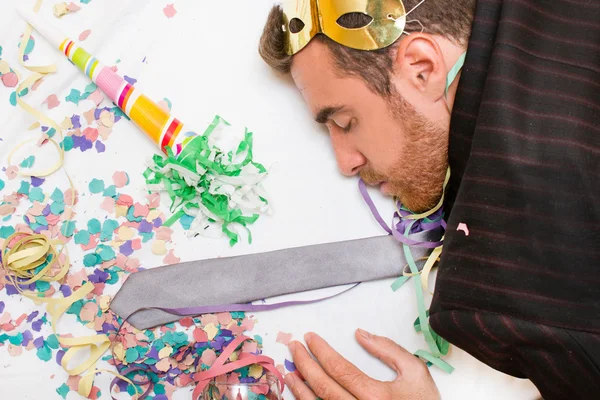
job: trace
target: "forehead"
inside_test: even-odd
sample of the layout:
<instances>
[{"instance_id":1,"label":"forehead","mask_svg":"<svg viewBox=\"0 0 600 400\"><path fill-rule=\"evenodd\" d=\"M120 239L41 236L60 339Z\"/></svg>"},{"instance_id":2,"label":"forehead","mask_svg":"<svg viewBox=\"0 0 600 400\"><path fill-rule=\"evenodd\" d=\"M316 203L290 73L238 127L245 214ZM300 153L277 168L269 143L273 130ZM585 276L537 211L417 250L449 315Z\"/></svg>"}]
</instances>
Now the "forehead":
<instances>
[{"instance_id":1,"label":"forehead","mask_svg":"<svg viewBox=\"0 0 600 400\"><path fill-rule=\"evenodd\" d=\"M342 105L347 103L349 96L354 96L355 86L358 82L355 78L339 76L336 72L332 57L327 45L317 40L314 40L301 51L293 56L293 60L291 68L291 74L293 79L313 114L315 116L319 109L325 107Z\"/></svg>"}]
</instances>

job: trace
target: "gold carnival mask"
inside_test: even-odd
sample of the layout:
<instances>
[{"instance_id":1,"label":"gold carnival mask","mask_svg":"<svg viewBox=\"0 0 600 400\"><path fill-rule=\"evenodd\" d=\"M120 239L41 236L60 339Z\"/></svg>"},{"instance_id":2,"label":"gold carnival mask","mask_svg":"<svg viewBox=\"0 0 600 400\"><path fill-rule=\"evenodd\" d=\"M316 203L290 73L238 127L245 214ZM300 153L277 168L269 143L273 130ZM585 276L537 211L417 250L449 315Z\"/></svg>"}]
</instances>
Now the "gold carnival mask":
<instances>
[{"instance_id":1,"label":"gold carnival mask","mask_svg":"<svg viewBox=\"0 0 600 400\"><path fill-rule=\"evenodd\" d=\"M284 0L283 10L284 16L285 50L287 54L292 55L304 48L317 33L322 33L338 43L354 49L367 50L374 50L386 47L395 42L403 32L406 22L406 13L402 0ZM347 28L340 24L344 16L354 13L366 14L365 20L369 21L366 25L356 28Z\"/></svg>"}]
</instances>

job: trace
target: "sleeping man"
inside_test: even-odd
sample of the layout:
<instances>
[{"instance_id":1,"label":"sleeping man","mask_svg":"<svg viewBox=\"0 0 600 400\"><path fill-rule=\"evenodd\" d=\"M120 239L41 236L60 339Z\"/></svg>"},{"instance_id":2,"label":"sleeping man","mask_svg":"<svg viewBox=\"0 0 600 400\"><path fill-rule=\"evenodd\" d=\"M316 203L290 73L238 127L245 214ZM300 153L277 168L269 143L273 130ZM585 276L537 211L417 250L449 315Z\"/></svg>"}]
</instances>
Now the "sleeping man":
<instances>
[{"instance_id":1,"label":"sleeping man","mask_svg":"<svg viewBox=\"0 0 600 400\"><path fill-rule=\"evenodd\" d=\"M402 202L411 212L423 212L437 204L443 195L447 228L429 321L436 333L501 372L532 380L545 399L579 399L596 397L600 391L600 173L600 6L586 1L477 0L292 0L282 7L276 5L269 14L258 50L266 63L279 73L290 74L314 119L327 127L341 174L359 177ZM381 382L368 377L312 332L305 336L308 349L296 341L289 346L304 381L292 374L285 379L298 399L436 399L440 396L424 362L390 340L359 329L355 335L360 344L399 373L394 382ZM469 235L456 231L460 222L468 225ZM451 174L444 194L443 184L449 167Z\"/></svg>"}]
</instances>

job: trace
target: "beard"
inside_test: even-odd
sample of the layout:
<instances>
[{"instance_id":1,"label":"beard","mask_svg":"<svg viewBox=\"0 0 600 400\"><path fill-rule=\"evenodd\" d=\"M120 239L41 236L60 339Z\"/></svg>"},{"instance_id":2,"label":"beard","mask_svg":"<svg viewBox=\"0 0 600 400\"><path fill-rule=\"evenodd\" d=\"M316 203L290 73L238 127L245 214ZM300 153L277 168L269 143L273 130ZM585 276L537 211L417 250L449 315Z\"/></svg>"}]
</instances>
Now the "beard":
<instances>
[{"instance_id":1,"label":"beard","mask_svg":"<svg viewBox=\"0 0 600 400\"><path fill-rule=\"evenodd\" d=\"M434 207L443 194L443 183L445 178L447 167L448 129L434 124L417 111L411 104L405 101L399 93L394 92L388 102L390 111L398 121L403 130L397 134L405 136L405 143L389 171L383 172L373 170L367 167L360 171L360 177L368 184L373 185L383 181L387 182L389 193L400 200L403 206L416 213L424 212Z\"/></svg>"}]
</instances>

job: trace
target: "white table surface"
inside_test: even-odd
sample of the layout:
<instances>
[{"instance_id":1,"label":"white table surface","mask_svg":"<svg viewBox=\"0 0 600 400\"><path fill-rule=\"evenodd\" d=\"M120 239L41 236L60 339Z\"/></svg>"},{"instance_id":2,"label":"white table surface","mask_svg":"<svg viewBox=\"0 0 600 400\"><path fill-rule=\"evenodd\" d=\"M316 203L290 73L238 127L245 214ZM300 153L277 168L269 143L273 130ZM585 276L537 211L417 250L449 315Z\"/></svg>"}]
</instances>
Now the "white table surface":
<instances>
[{"instance_id":1,"label":"white table surface","mask_svg":"<svg viewBox=\"0 0 600 400\"><path fill-rule=\"evenodd\" d=\"M116 0L93 0L79 12L59 20L52 15L51 6L58 1L46 0L41 13L75 40L85 28L93 31L83 46L107 65L112 65L120 58L119 72L137 78L136 86L157 101L167 96L173 103L172 112L189 126L202 130L217 112L234 124L245 125L255 132L255 158L271 171L265 182L274 210L273 216L263 217L252 227L254 244L241 243L231 249L225 239L186 238L179 225L174 231L175 252L183 261L233 255L379 235L381 230L360 198L355 180L342 177L337 170L326 132L314 122L291 80L275 76L258 56L257 44L272 1ZM392 371L367 354L354 340L353 333L357 326L390 337L411 351L426 347L424 339L413 331L416 309L413 286L408 284L395 293L389 288L392 280L364 283L347 294L322 303L256 314L258 321L252 333L264 337L264 353L280 363L290 356L286 347L275 342L278 331L290 333L299 340L307 330L319 333L344 355L371 376L380 379L392 379ZM110 181L114 171L127 171L132 181L125 191L138 200L143 199L143 164L155 151L155 147L132 123L124 121L117 124L106 144L106 153L72 151L67 153L65 166L80 191L87 191L87 184L93 177ZM457 369L450 376L432 367L431 371L444 399L534 399L538 393L529 381L513 378L493 370L457 348L453 348L446 360ZM61 399L55 390L68 376L54 361L44 363L31 351L13 358L0 346L0 378L3 399ZM46 78L39 89L26 97L26 101L45 111L42 101L52 94L57 94L62 104L47 113L58 121L81 110L63 100L72 88L82 89L90 81L35 33L36 47L31 57L33 64L58 63L58 72ZM0 85L0 153L4 167L9 150L22 140L34 136L26 129L35 121L20 108L11 106L7 100L12 90ZM0 0L0 44L5 49L1 57L26 76L30 74L17 63L17 42L25 26L14 10L14 5L33 1ZM0 298L13 315L42 308L26 300L0 292ZM76 208L79 222L98 214L99 197L83 196ZM71 316L64 316L60 326L60 332L91 333ZM43 185L45 192L52 192L52 185L67 189L65 174L59 171ZM391 200L372 193L383 214L392 217ZM147 266L160 266L162 258L146 251L140 260ZM83 267L79 246L70 245L74 269ZM95 381L107 399L110 376L101 375ZM173 19L166 18L162 10L171 1L179 13ZM189 390L178 390L175 399L190 398ZM15 180L7 183L6 192L14 190ZM69 392L67 399L79 398L75 392Z\"/></svg>"}]
</instances>

